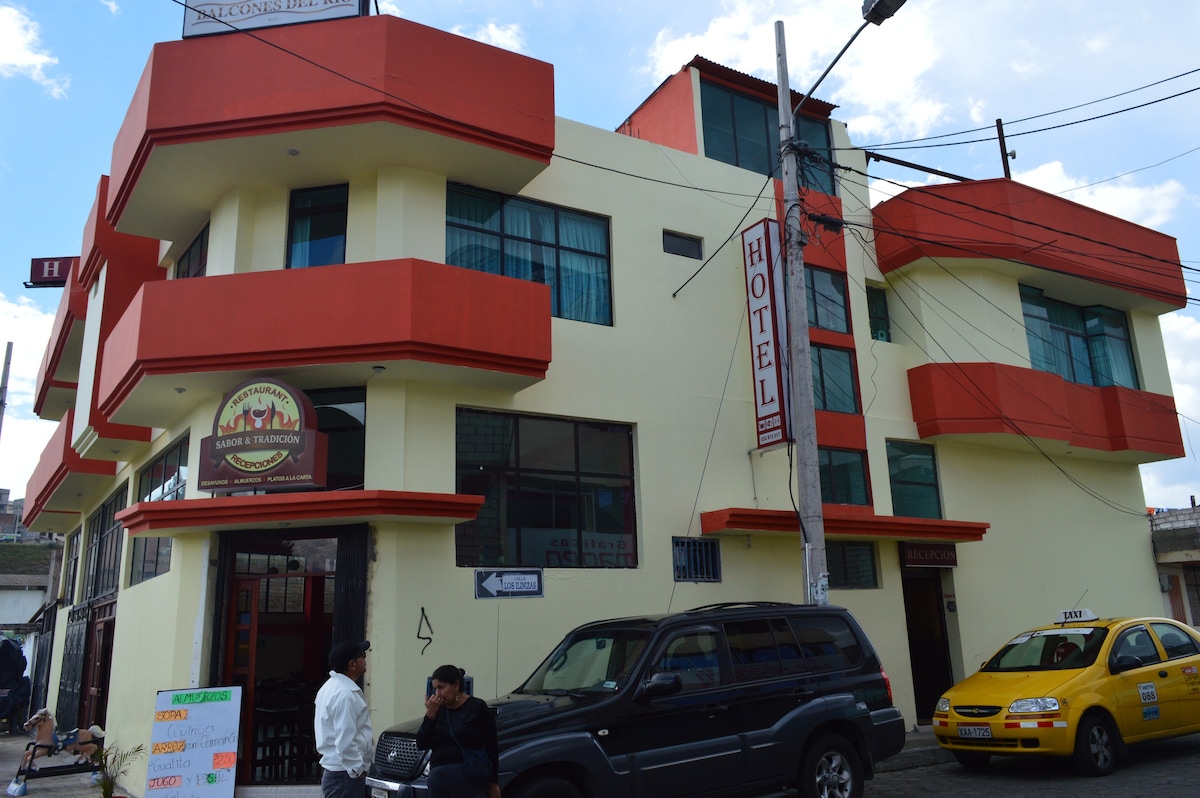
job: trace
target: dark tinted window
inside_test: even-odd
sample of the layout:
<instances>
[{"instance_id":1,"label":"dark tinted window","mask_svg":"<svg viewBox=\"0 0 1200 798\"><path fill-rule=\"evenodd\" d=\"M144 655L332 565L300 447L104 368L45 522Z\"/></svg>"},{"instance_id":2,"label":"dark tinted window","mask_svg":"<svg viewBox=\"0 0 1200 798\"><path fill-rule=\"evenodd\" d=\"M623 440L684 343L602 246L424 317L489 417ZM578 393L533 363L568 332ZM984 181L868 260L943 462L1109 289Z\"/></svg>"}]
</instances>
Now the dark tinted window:
<instances>
[{"instance_id":1,"label":"dark tinted window","mask_svg":"<svg viewBox=\"0 0 1200 798\"><path fill-rule=\"evenodd\" d=\"M683 256L695 259L701 259L703 255L702 248L702 241L698 238L663 230L663 246L664 252Z\"/></svg>"},{"instance_id":2,"label":"dark tinted window","mask_svg":"<svg viewBox=\"0 0 1200 798\"><path fill-rule=\"evenodd\" d=\"M658 659L654 668L654 672L674 672L680 674L684 692L700 690L721 684L718 650L717 633L710 630L698 630L677 637L670 641Z\"/></svg>"},{"instance_id":3,"label":"dark tinted window","mask_svg":"<svg viewBox=\"0 0 1200 798\"><path fill-rule=\"evenodd\" d=\"M808 665L813 672L826 672L846 669L860 662L863 656L862 648L856 636L844 618L832 616L806 616L790 620Z\"/></svg>"},{"instance_id":4,"label":"dark tinted window","mask_svg":"<svg viewBox=\"0 0 1200 798\"><path fill-rule=\"evenodd\" d=\"M1185 631L1171 624L1163 623L1152 623L1151 626L1158 637L1169 659L1194 655L1200 652L1195 639Z\"/></svg>"},{"instance_id":5,"label":"dark tinted window","mask_svg":"<svg viewBox=\"0 0 1200 798\"><path fill-rule=\"evenodd\" d=\"M779 654L769 620L764 618L726 623L725 630L733 667L733 677L735 682L743 682L778 677L783 673Z\"/></svg>"}]
</instances>

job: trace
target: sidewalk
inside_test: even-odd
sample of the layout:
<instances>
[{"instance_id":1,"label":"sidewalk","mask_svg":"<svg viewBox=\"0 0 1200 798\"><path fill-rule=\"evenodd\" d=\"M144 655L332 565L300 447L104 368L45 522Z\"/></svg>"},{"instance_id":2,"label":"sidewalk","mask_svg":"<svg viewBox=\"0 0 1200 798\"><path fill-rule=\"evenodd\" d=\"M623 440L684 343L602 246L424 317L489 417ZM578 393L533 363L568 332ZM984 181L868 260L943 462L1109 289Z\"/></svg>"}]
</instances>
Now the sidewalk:
<instances>
[{"instance_id":1,"label":"sidewalk","mask_svg":"<svg viewBox=\"0 0 1200 798\"><path fill-rule=\"evenodd\" d=\"M98 796L99 792L92 788L90 774L74 773L30 780L26 782L27 798L85 798L90 795ZM7 789L16 774L27 744L33 741L32 737L24 733L0 734L0 788ZM46 769L59 765L66 765L72 763L74 759L73 755L62 753L53 757L39 757L38 762L41 767ZM0 793L3 798L7 798L7 793Z\"/></svg>"},{"instance_id":2,"label":"sidewalk","mask_svg":"<svg viewBox=\"0 0 1200 798\"><path fill-rule=\"evenodd\" d=\"M930 727L921 727L907 734L905 748L897 755L877 764L876 770L880 773L902 770L953 761L953 756L938 747ZM100 794L92 789L90 776L86 774L69 774L26 781L27 798L84 798ZM26 746L33 738L23 733L10 735L0 733L0 787L7 788L15 775ZM45 768L72 762L72 757L66 753L53 757L39 759ZM258 788L263 792L288 788ZM298 788L291 788L290 795L298 795ZM133 789L134 794L141 795L143 790ZM239 795L248 788L238 789ZM0 798L6 798L6 794L0 793Z\"/></svg>"}]
</instances>

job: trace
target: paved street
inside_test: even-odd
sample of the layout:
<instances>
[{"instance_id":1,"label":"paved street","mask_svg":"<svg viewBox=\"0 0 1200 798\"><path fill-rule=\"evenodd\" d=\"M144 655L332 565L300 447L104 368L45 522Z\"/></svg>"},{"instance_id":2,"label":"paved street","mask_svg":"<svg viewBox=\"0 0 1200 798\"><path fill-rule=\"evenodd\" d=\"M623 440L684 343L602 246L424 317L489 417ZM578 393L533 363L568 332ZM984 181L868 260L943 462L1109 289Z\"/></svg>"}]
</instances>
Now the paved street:
<instances>
[{"instance_id":1,"label":"paved street","mask_svg":"<svg viewBox=\"0 0 1200 798\"><path fill-rule=\"evenodd\" d=\"M957 798L1030 798L1038 796L1053 796L1057 798L1137 798L1141 796L1168 798L1200 795L1200 735L1148 744L1133 749L1130 758L1120 761L1114 774L1100 779L1077 776L1069 761L995 758L984 771L968 771L955 763L937 764L882 773L866 785L864 798L897 798L901 796L953 796Z\"/></svg>"}]
</instances>

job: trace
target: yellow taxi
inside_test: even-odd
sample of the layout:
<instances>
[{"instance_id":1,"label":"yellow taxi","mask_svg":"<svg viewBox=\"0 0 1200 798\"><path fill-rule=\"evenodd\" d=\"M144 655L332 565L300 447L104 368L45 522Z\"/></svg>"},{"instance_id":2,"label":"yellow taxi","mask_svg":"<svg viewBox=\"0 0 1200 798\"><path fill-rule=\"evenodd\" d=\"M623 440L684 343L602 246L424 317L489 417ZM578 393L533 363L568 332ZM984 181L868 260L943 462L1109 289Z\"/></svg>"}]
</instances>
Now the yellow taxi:
<instances>
[{"instance_id":1,"label":"yellow taxi","mask_svg":"<svg viewBox=\"0 0 1200 798\"><path fill-rule=\"evenodd\" d=\"M937 742L967 768L984 767L992 755L1071 756L1081 773L1098 776L1108 774L1130 744L1200 731L1200 637L1191 627L1163 618L1130 618L1100 619L1091 610L1077 609L1060 612L1055 624L1026 631L1009 641L974 674L949 689L937 702L932 723Z\"/></svg>"}]
</instances>

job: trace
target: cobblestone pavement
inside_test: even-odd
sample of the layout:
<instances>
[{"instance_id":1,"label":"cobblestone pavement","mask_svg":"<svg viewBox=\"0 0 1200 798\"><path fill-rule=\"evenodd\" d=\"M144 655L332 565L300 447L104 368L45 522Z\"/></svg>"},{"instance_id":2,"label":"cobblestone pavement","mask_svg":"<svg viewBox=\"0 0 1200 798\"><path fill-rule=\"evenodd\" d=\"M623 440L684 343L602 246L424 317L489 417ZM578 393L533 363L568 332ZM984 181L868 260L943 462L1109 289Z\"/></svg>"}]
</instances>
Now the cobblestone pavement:
<instances>
[{"instance_id":1,"label":"cobblestone pavement","mask_svg":"<svg viewBox=\"0 0 1200 798\"><path fill-rule=\"evenodd\" d=\"M866 785L864 798L896 798L900 796L952 796L958 798L1032 798L1043 796L1058 798L1137 798L1144 796L1158 798L1180 798L1200 795L1200 736L1192 736L1141 745L1132 749L1130 757L1119 761L1115 772L1107 777L1091 778L1077 775L1068 759L994 758L984 770L969 771L955 763L936 764L881 773Z\"/></svg>"}]
</instances>

